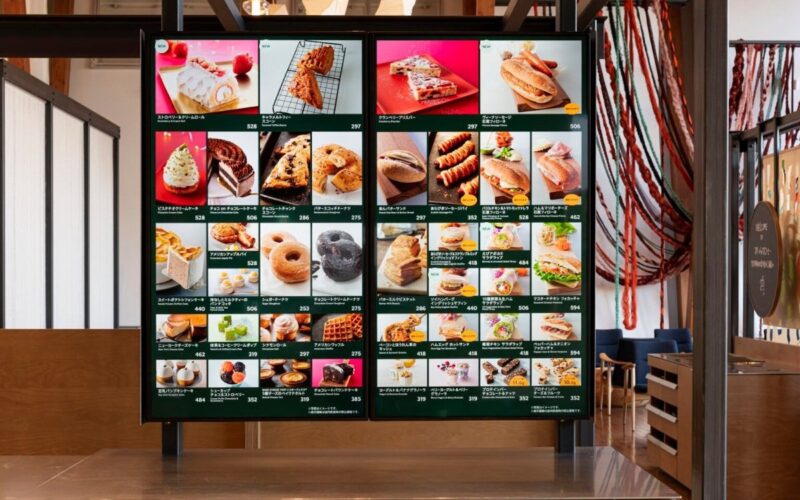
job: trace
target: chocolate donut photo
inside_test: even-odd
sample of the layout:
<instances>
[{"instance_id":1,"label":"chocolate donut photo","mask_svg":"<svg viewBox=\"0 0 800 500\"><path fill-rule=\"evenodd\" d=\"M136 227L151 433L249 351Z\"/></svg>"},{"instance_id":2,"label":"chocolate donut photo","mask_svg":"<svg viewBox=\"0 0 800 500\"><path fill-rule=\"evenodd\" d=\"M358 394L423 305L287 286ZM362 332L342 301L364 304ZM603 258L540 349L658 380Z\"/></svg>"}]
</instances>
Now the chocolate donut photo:
<instances>
[{"instance_id":1,"label":"chocolate donut photo","mask_svg":"<svg viewBox=\"0 0 800 500\"><path fill-rule=\"evenodd\" d=\"M361 277L363 269L362 226L356 223L347 223L343 224L313 224L312 244L314 249L312 268L312 289L314 295L357 296L361 295L363 289Z\"/></svg>"}]
</instances>

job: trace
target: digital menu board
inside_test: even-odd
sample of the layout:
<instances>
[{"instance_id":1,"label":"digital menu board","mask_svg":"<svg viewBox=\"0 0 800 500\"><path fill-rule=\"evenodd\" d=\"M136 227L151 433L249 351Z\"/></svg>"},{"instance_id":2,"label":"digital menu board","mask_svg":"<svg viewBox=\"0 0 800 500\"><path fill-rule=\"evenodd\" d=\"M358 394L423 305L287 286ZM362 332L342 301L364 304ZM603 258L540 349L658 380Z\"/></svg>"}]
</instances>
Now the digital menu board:
<instances>
[{"instance_id":1,"label":"digital menu board","mask_svg":"<svg viewBox=\"0 0 800 500\"><path fill-rule=\"evenodd\" d=\"M365 283L366 245L364 200L369 174L363 166L365 155L364 41L360 36L316 34L312 36L157 36L146 39L143 51L143 200L143 419L363 418L365 414Z\"/></svg>"},{"instance_id":2,"label":"digital menu board","mask_svg":"<svg viewBox=\"0 0 800 500\"><path fill-rule=\"evenodd\" d=\"M369 168L377 173L369 196L374 196L374 218L370 219L374 252L372 281L376 295L369 336L371 347L371 415L375 418L554 418L575 418L591 414L592 349L593 197L592 105L590 85L593 81L589 36L454 36L428 37L379 35L370 40L373 45L370 135L374 141Z\"/></svg>"}]
</instances>

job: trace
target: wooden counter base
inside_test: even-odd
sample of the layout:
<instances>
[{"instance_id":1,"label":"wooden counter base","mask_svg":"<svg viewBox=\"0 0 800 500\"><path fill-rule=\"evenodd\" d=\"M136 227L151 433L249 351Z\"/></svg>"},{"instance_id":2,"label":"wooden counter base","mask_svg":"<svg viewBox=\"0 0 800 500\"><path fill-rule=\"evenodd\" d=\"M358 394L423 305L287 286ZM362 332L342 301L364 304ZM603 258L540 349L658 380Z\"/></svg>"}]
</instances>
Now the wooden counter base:
<instances>
[{"instance_id":1,"label":"wooden counter base","mask_svg":"<svg viewBox=\"0 0 800 500\"><path fill-rule=\"evenodd\" d=\"M104 450L83 459L72 457L71 465L52 468L55 457L25 457L25 468L37 474L36 487L21 467L16 474L0 475L0 497L73 498L105 498L170 499L209 497L232 499L281 497L328 498L368 497L373 498L613 498L676 499L680 496L610 447L579 448L574 456L555 455L552 448L461 450L372 450L368 449L284 450L274 454L255 450L189 450L179 459L163 459L158 452L143 450ZM17 461L20 457L0 457L0 471ZM49 466L53 477L42 481L42 473ZM36 467L35 460L47 461Z\"/></svg>"}]
</instances>

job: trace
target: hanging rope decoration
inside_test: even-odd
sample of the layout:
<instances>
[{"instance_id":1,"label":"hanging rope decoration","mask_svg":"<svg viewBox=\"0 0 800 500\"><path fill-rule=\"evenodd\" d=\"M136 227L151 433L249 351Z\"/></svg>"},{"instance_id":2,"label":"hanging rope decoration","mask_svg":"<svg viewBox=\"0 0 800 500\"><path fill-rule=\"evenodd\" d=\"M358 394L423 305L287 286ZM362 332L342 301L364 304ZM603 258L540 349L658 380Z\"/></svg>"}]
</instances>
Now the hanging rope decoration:
<instances>
[{"instance_id":1,"label":"hanging rope decoration","mask_svg":"<svg viewBox=\"0 0 800 500\"><path fill-rule=\"evenodd\" d=\"M596 244L597 261L596 272L602 278L615 283L615 301L625 329L634 329L637 324L637 286L659 282L660 289L660 322L663 327L665 314L664 283L667 278L688 268L691 249L691 216L674 190L672 181L681 182L689 193L693 188L693 127L671 33L666 0L652 1L653 23L648 11L637 9L632 0L616 1L615 7L608 7L608 21L604 45L604 60L598 62L597 123L598 152L606 179L613 191L613 211L600 184L596 186L597 209L596 218L600 236ZM662 167L662 155L667 157L678 176L674 181ZM636 83L643 81L647 94L643 101L639 97ZM646 116L654 116L658 129L650 131ZM613 257L606 251L609 246L615 248ZM660 151L652 142L659 139ZM617 327L621 323L618 312Z\"/></svg>"}]
</instances>

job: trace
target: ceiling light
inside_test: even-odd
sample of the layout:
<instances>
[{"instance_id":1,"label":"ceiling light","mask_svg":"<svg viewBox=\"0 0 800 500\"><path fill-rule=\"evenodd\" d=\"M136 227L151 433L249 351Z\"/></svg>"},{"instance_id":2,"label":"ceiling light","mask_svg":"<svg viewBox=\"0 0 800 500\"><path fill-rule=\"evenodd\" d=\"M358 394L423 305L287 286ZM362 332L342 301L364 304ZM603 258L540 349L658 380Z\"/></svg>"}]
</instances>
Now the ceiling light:
<instances>
[{"instance_id":1,"label":"ceiling light","mask_svg":"<svg viewBox=\"0 0 800 500\"><path fill-rule=\"evenodd\" d=\"M252 16L259 16L268 15L269 13L267 0L244 0L242 3L242 7L245 13Z\"/></svg>"}]
</instances>

